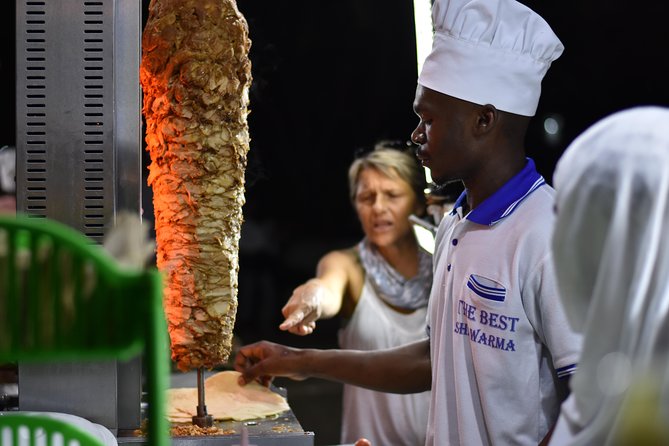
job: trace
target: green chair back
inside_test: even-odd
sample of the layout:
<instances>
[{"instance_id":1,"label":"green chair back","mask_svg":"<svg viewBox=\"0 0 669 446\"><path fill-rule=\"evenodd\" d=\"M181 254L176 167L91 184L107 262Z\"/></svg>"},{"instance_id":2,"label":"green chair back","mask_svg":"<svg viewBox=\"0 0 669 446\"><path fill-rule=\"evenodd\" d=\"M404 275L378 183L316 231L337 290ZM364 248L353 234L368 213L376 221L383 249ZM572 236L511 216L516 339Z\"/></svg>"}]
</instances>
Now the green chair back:
<instances>
[{"instance_id":1,"label":"green chair back","mask_svg":"<svg viewBox=\"0 0 669 446\"><path fill-rule=\"evenodd\" d=\"M169 444L169 427L165 415L165 394L169 372L169 343L162 302L162 277L156 269L138 270L122 268L101 247L79 232L53 220L18 216L0 218L0 362L34 362L104 360L108 359L127 360L144 351L148 405L148 444L161 446Z\"/></svg>"},{"instance_id":2,"label":"green chair back","mask_svg":"<svg viewBox=\"0 0 669 446\"><path fill-rule=\"evenodd\" d=\"M25 415L18 413L10 413L0 415L0 445L5 446L6 434L5 430L9 427L10 433L8 439L10 444L6 446L14 445L27 444L30 446L40 445L49 446L60 444L64 446L69 446L73 441L78 443L79 446L103 446L103 442L89 433L63 420L44 416Z\"/></svg>"}]
</instances>

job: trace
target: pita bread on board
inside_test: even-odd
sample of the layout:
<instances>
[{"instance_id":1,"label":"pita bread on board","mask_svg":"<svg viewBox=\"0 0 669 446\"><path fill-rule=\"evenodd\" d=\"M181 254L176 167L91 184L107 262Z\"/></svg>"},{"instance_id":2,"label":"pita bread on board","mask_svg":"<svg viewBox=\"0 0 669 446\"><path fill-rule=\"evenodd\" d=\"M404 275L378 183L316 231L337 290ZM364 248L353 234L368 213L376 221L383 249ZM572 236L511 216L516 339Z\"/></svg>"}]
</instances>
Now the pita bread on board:
<instances>
[{"instance_id":1,"label":"pita bread on board","mask_svg":"<svg viewBox=\"0 0 669 446\"><path fill-rule=\"evenodd\" d=\"M223 371L205 379L205 401L208 413L216 420L230 420L241 421L266 417L278 414L289 409L288 403L284 397L255 382L242 386L238 384L239 371ZM196 388L177 388L168 390L168 407L167 412L169 420L173 422L192 422L192 417L196 412L198 400Z\"/></svg>"}]
</instances>

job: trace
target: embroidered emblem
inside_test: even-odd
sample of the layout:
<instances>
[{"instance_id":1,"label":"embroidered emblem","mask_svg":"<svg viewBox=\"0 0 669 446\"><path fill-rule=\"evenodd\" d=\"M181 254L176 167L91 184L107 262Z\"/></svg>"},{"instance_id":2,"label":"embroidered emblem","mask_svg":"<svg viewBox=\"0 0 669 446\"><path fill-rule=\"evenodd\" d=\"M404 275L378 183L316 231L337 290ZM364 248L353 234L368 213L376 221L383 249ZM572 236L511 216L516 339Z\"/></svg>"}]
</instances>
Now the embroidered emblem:
<instances>
[{"instance_id":1,"label":"embroidered emblem","mask_svg":"<svg viewBox=\"0 0 669 446\"><path fill-rule=\"evenodd\" d=\"M471 274L468 281L467 285L474 293L483 298L499 302L503 302L505 300L506 290L502 285L492 280L479 275Z\"/></svg>"}]
</instances>

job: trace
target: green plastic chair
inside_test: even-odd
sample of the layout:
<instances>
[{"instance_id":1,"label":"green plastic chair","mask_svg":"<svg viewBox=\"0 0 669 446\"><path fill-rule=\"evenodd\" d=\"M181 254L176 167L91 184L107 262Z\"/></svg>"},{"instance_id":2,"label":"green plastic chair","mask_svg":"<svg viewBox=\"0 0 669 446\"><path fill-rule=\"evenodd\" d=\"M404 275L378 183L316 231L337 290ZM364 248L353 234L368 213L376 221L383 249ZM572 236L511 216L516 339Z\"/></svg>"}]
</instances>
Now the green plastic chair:
<instances>
[{"instance_id":1,"label":"green plastic chair","mask_svg":"<svg viewBox=\"0 0 669 446\"><path fill-rule=\"evenodd\" d=\"M156 269L134 270L123 268L98 245L82 234L56 221L22 216L0 217L0 362L29 362L107 360L128 360L144 351L145 356L148 411L148 444L162 446L169 445L169 426L165 415L166 391L169 373L169 343L162 302L162 277ZM44 419L39 427L35 416L6 413L0 416L0 436L5 427L10 427L17 439L18 426L26 426L30 429L56 427L58 420ZM81 446L100 443L89 438ZM84 432L77 434L78 438L87 439Z\"/></svg>"},{"instance_id":2,"label":"green plastic chair","mask_svg":"<svg viewBox=\"0 0 669 446\"><path fill-rule=\"evenodd\" d=\"M80 446L103 446L103 444L98 438L87 432L61 419L51 418L36 415L32 416L9 412L6 414L0 414L0 445L5 446L2 431L7 427L11 428L10 443L8 446L21 444L26 441L30 445L34 445L43 444L47 446L58 444L58 437L62 438L60 443L64 446L70 445L73 441L77 442Z\"/></svg>"}]
</instances>

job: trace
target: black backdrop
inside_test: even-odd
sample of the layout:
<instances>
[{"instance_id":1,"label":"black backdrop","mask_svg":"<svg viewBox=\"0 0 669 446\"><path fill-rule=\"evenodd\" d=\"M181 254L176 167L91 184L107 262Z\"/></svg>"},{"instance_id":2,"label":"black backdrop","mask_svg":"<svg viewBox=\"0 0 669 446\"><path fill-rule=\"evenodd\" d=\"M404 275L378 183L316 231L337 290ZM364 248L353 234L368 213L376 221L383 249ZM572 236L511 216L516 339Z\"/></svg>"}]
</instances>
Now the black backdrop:
<instances>
[{"instance_id":1,"label":"black backdrop","mask_svg":"<svg viewBox=\"0 0 669 446\"><path fill-rule=\"evenodd\" d=\"M280 308L294 287L312 275L317 260L325 251L354 244L361 234L347 198L346 170L356 148L370 145L380 138L407 139L416 121L411 109L416 79L412 0L380 0L294 1L237 0L250 25L254 82L251 94L250 124L252 140L247 177L247 200L240 258L240 304L237 329L244 342L265 337L306 344L320 342L333 343L337 321L321 324L317 335L309 338L281 337L276 327L280 320ZM539 169L550 182L554 164L568 143L579 133L602 116L630 106L646 104L669 105L669 64L666 47L669 42L669 3L589 0L555 2L524 0L547 19L566 46L564 55L554 63L545 79L542 100L527 137L528 154L536 159ZM14 145L14 25L13 2L3 2L0 27L2 35L0 106L2 110L0 145ZM547 139L543 131L543 119L551 114L563 117L563 133L557 138Z\"/></svg>"}]
</instances>

